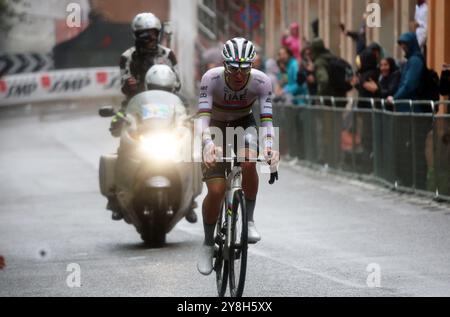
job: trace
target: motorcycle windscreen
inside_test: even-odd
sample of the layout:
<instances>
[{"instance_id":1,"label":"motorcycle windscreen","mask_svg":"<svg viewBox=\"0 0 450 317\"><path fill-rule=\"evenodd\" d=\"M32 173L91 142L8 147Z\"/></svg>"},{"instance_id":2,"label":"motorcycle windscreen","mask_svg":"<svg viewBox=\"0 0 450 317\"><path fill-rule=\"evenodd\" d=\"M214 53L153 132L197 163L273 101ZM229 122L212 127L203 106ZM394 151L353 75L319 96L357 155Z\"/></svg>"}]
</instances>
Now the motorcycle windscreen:
<instances>
[{"instance_id":1,"label":"motorcycle windscreen","mask_svg":"<svg viewBox=\"0 0 450 317\"><path fill-rule=\"evenodd\" d=\"M147 91L137 95L130 100L127 110L127 112L135 117L139 125L139 129L147 131L150 130L167 129L174 125L176 117L175 107L183 104L179 97L173 94L163 91Z\"/></svg>"}]
</instances>

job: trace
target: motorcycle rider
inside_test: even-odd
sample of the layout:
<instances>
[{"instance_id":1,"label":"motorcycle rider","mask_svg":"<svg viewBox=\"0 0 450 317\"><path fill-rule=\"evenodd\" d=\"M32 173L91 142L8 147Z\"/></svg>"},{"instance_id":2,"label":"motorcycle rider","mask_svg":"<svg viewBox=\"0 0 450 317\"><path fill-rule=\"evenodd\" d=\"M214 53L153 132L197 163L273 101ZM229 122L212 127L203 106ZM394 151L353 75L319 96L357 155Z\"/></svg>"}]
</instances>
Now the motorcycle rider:
<instances>
[{"instance_id":1,"label":"motorcycle rider","mask_svg":"<svg viewBox=\"0 0 450 317\"><path fill-rule=\"evenodd\" d=\"M135 41L135 45L123 53L120 59L121 83L121 91L126 97L119 112L113 119L111 125L110 130L113 136L119 137L123 121L121 119L124 115L128 101L138 93L145 91L145 77L148 71L153 65L160 64L164 64L170 66L175 72L177 79L176 89L179 90L181 86L177 72L177 60L173 51L159 44L159 40L162 27L160 20L153 13L139 13L133 20L131 26Z\"/></svg>"},{"instance_id":2,"label":"motorcycle rider","mask_svg":"<svg viewBox=\"0 0 450 317\"><path fill-rule=\"evenodd\" d=\"M162 27L159 19L151 13L140 13L134 19L132 23L132 30L135 41L135 45L123 53L120 60L122 91L129 99L138 93L145 90L145 76L148 70L155 64L165 64L173 68L177 74L177 60L173 51L159 44L159 40ZM177 87L178 91L181 86L177 76Z\"/></svg>"},{"instance_id":3,"label":"motorcycle rider","mask_svg":"<svg viewBox=\"0 0 450 317\"><path fill-rule=\"evenodd\" d=\"M167 65L172 68L175 78L173 83L175 91L180 91L181 85L177 71L177 60L172 50L159 44L160 33L162 28L161 22L154 14L146 12L138 14L133 20L131 26L135 41L135 45L123 53L120 59L121 83L121 89L126 98L122 103L122 107L113 118L111 123L110 130L111 134L115 137L119 137L121 132L127 104L130 99L137 94L146 90L145 78L148 71L153 65L162 64ZM112 220L120 220L123 218L120 211L120 207L116 197L108 197L107 209L112 211ZM197 216L194 211L195 205L192 210L186 217L186 220L191 223L197 223Z\"/></svg>"}]
</instances>

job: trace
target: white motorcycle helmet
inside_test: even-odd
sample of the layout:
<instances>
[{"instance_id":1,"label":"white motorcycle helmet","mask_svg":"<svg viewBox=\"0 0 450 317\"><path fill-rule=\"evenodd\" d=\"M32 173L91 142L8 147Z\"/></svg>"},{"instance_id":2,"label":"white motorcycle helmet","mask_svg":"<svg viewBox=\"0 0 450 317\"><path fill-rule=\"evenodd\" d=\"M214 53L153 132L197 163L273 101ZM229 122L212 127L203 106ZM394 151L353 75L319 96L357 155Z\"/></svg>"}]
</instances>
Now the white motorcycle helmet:
<instances>
[{"instance_id":1,"label":"white motorcycle helmet","mask_svg":"<svg viewBox=\"0 0 450 317\"><path fill-rule=\"evenodd\" d=\"M155 55L158 51L158 45L160 33L162 26L160 20L156 16L151 13L139 13L134 19L131 26L133 32L133 36L135 40L135 45L139 52L148 53Z\"/></svg>"},{"instance_id":2,"label":"white motorcycle helmet","mask_svg":"<svg viewBox=\"0 0 450 317\"><path fill-rule=\"evenodd\" d=\"M162 26L160 21L154 14L150 13L140 13L133 19L132 26L132 30L134 35L136 36L136 32L154 29L161 31Z\"/></svg>"},{"instance_id":3,"label":"white motorcycle helmet","mask_svg":"<svg viewBox=\"0 0 450 317\"><path fill-rule=\"evenodd\" d=\"M167 65L163 64L159 64L151 67L147 73L145 78L146 86L147 90L163 90L174 93L178 90L178 82L177 77L174 71Z\"/></svg>"}]
</instances>

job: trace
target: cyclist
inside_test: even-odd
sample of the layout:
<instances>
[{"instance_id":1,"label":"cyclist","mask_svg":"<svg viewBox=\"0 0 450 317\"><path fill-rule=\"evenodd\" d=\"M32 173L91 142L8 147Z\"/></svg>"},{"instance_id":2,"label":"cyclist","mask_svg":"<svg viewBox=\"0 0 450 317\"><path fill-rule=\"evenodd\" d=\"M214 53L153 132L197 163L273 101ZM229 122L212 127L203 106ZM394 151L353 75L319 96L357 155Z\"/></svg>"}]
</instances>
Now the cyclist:
<instances>
[{"instance_id":1,"label":"cyclist","mask_svg":"<svg viewBox=\"0 0 450 317\"><path fill-rule=\"evenodd\" d=\"M272 150L273 138L274 134L272 120L272 84L270 78L262 72L252 68L256 55L255 48L252 42L244 38L233 38L225 43L222 53L224 63L223 67L214 68L205 73L202 79L198 110L197 130L202 131L203 151L203 162L202 167L204 180L207 184L208 192L202 207L205 238L197 265L199 272L204 275L212 274L213 267L214 241L214 231L226 189L225 174L226 162L217 162L217 157L222 150L213 143L210 127L219 128L225 138L227 127L235 128L241 127L245 130L245 148L237 149L238 157L257 158L257 139L246 128L256 128L256 123L252 111L253 106L258 100L260 108L261 127L265 128L264 143L264 157L271 164L271 168L276 168L279 158L279 153ZM249 162L242 163L243 187L248 216L248 243L256 243L262 239L256 228L254 220L254 213L259 181L255 163ZM222 140L222 144L229 144L235 140Z\"/></svg>"}]
</instances>

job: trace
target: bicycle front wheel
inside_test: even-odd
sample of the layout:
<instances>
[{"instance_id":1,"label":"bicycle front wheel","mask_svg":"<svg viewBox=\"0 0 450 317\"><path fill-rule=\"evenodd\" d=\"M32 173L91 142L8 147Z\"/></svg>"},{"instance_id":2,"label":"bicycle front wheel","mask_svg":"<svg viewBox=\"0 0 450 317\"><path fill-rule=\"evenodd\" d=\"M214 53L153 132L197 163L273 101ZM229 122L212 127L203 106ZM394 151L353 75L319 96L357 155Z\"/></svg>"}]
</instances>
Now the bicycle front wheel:
<instances>
[{"instance_id":1,"label":"bicycle front wheel","mask_svg":"<svg viewBox=\"0 0 450 317\"><path fill-rule=\"evenodd\" d=\"M216 280L218 295L220 297L224 297L227 288L228 274L229 265L228 264L224 257L224 253L225 239L227 227L226 219L227 215L225 209L225 204L222 204L221 211L216 225L215 242L215 254L214 269L216 272Z\"/></svg>"},{"instance_id":2,"label":"bicycle front wheel","mask_svg":"<svg viewBox=\"0 0 450 317\"><path fill-rule=\"evenodd\" d=\"M233 199L233 213L231 223L230 251L229 268L229 284L231 297L241 297L243 293L245 284L247 261L248 239L248 226L247 213L243 191L241 190L235 192Z\"/></svg>"}]
</instances>

